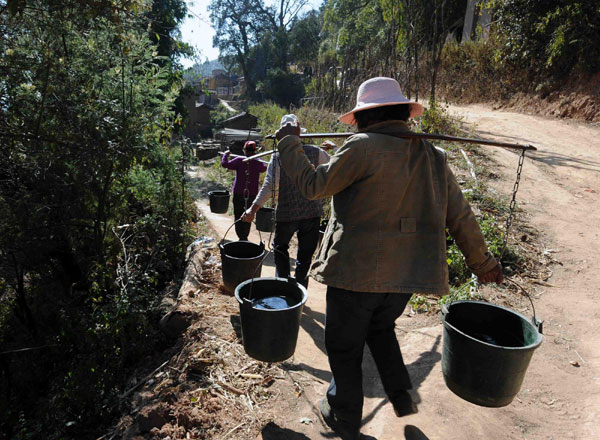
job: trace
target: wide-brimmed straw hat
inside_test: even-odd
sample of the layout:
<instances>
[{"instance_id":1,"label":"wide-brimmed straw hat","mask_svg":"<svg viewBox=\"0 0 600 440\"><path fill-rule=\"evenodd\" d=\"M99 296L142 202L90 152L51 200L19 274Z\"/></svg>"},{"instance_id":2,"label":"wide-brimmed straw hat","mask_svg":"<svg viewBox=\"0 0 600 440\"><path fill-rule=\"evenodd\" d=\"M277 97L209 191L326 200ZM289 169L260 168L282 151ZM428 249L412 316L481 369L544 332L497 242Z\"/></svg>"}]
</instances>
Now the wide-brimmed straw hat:
<instances>
[{"instance_id":1,"label":"wide-brimmed straw hat","mask_svg":"<svg viewBox=\"0 0 600 440\"><path fill-rule=\"evenodd\" d=\"M349 112L342 115L339 119L342 122L348 124L356 124L354 113L360 111L378 107L402 104L410 104L410 118L420 116L424 110L422 105L408 99L402 94L399 83L394 78L380 77L376 77L363 82L359 87L357 94L357 102L355 107Z\"/></svg>"}]
</instances>

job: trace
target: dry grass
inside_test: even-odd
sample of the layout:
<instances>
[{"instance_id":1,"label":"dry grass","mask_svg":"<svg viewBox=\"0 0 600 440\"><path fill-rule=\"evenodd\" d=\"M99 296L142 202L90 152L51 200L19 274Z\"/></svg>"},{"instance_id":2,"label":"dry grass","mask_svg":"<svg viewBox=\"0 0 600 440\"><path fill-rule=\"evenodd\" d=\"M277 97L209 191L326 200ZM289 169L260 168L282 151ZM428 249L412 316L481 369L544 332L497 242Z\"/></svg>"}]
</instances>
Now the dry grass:
<instances>
[{"instance_id":1,"label":"dry grass","mask_svg":"<svg viewBox=\"0 0 600 440\"><path fill-rule=\"evenodd\" d=\"M170 354L169 360L150 376L142 376L144 382L131 397L129 414L122 418L117 430L104 438L145 439L163 439L168 436L171 440L188 439L254 439L265 425L273 419L272 406L283 390L296 389L298 395L302 390L301 381L293 379L281 364L260 362L247 357L241 342L237 301L221 288L220 264L203 266L201 289L186 295L186 306L195 310L198 317L183 335ZM207 251L205 261L218 261L215 249Z\"/></svg>"}]
</instances>

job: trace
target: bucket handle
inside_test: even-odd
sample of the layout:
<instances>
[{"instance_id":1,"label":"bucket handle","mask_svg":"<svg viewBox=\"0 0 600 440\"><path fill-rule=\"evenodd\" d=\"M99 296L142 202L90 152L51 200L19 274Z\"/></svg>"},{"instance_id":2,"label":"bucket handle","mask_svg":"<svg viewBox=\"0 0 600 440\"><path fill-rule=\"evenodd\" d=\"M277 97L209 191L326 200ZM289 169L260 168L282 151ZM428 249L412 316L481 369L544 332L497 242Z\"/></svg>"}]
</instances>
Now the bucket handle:
<instances>
[{"instance_id":1,"label":"bucket handle","mask_svg":"<svg viewBox=\"0 0 600 440\"><path fill-rule=\"evenodd\" d=\"M222 239L220 240L219 245L223 244L228 233L231 229L237 222L242 221L241 217L240 219L234 221L229 227L226 231ZM260 245L264 248L265 247L264 243L262 239L262 236L259 230L257 230L259 234Z\"/></svg>"},{"instance_id":2,"label":"bucket handle","mask_svg":"<svg viewBox=\"0 0 600 440\"><path fill-rule=\"evenodd\" d=\"M249 304L253 301L251 301L252 295L252 291L254 280L258 271L262 266L264 262L272 250L270 249L269 248L263 257L260 263L255 269L252 276L250 284L249 292L248 293L248 297L244 297L243 299ZM263 244L262 242L261 240L261 244Z\"/></svg>"},{"instance_id":3,"label":"bucket handle","mask_svg":"<svg viewBox=\"0 0 600 440\"><path fill-rule=\"evenodd\" d=\"M504 276L504 279L516 286L521 290L531 303L533 315L531 322L541 335L543 333L543 321L538 319L537 319L533 302L528 292L518 283L508 276ZM441 304L440 311L441 314L444 319L449 312L448 303L453 303L452 299L448 302ZM459 292L471 284L476 281L476 278L464 284L453 297L456 298Z\"/></svg>"},{"instance_id":4,"label":"bucket handle","mask_svg":"<svg viewBox=\"0 0 600 440\"><path fill-rule=\"evenodd\" d=\"M256 274L258 270L262 265L270 253L280 252L282 252L277 249L273 248L270 247L265 254L261 262L261 264L256 267L253 274L252 279L249 290L248 297L244 297L244 301L251 303L252 293L253 282L256 277ZM288 282L293 282L297 283L296 279L290 276L287 277Z\"/></svg>"},{"instance_id":5,"label":"bucket handle","mask_svg":"<svg viewBox=\"0 0 600 440\"><path fill-rule=\"evenodd\" d=\"M539 333L542 334L543 332L543 321L538 319L537 319L533 302L529 294L524 287L511 278L505 275L504 279L508 281L520 289L520 290L527 298L530 302L532 307L533 316L531 321L533 325L537 328Z\"/></svg>"},{"instance_id":6,"label":"bucket handle","mask_svg":"<svg viewBox=\"0 0 600 440\"><path fill-rule=\"evenodd\" d=\"M449 311L448 304L450 304L456 300L461 292L467 288L473 286L477 282L477 278L473 277L467 282L461 286L453 293L449 295L449 300L441 304L440 311L443 316L447 315Z\"/></svg>"}]
</instances>

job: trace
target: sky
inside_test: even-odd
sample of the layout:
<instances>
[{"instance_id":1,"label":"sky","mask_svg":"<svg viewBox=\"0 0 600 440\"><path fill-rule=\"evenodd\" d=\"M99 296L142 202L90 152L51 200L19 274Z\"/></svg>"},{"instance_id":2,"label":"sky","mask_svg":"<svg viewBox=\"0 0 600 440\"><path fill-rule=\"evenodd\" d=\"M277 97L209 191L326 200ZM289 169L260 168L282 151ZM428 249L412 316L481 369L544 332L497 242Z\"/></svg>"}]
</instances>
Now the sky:
<instances>
[{"instance_id":1,"label":"sky","mask_svg":"<svg viewBox=\"0 0 600 440\"><path fill-rule=\"evenodd\" d=\"M212 47L212 40L215 33L210 24L209 14L207 8L211 0L195 0L191 1L187 0L186 3L190 17L186 18L181 27L182 38L184 42L188 43L194 47L199 51L199 59L182 59L183 66L187 68L193 65L196 61L200 62L204 62L206 58L213 60L218 58L219 53L217 49Z\"/></svg>"},{"instance_id":2,"label":"sky","mask_svg":"<svg viewBox=\"0 0 600 440\"><path fill-rule=\"evenodd\" d=\"M219 53L217 49L212 47L212 40L215 33L210 24L209 14L207 9L211 0L186 0L186 4L188 9L188 15L192 16L185 19L181 26L182 40L196 48L200 56L196 59L181 59L182 64L185 68L190 67L197 62L203 63L206 59L213 60L218 58ZM314 8L318 8L323 0L308 0L309 5ZM267 4L272 2L267 0Z\"/></svg>"}]
</instances>

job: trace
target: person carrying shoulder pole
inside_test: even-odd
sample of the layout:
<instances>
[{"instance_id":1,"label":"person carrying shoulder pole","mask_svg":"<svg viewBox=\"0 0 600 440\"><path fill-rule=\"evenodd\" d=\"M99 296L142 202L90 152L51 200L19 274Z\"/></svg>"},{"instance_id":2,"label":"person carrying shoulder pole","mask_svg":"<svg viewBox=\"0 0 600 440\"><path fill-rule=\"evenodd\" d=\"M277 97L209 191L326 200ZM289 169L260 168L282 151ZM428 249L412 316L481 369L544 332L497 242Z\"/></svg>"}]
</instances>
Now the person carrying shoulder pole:
<instances>
[{"instance_id":1,"label":"person carrying shoulder pole","mask_svg":"<svg viewBox=\"0 0 600 440\"><path fill-rule=\"evenodd\" d=\"M408 119L423 114L423 105L405 98L397 81L391 78L377 77L363 82L358 89L356 107L340 117L340 122L357 125L358 133L348 138L326 166L315 167L303 152L298 124L288 123L276 132L281 166L306 199L313 200L333 196L331 217L319 252L312 266L311 277L327 286L325 344L333 377L324 399L319 404L325 422L345 440L359 439L363 400L361 363L365 343L369 346L384 388L397 416L410 414L418 411L409 391L412 387L394 329L396 320L403 312L413 292L443 295L450 293L446 257L446 229L451 234L464 256L469 267L482 283L503 281L502 268L489 252L477 221L447 161L446 153L425 140L401 138L395 135L409 132Z\"/></svg>"},{"instance_id":2,"label":"person carrying shoulder pole","mask_svg":"<svg viewBox=\"0 0 600 440\"><path fill-rule=\"evenodd\" d=\"M289 243L293 235L297 232L298 246L294 276L297 282L305 287L308 286L308 273L313 255L318 245L320 219L323 214L323 209L320 201L310 200L304 197L285 171L280 169L278 154L273 154L269 163L266 176L262 186L252 205L242 216L242 221L251 222L254 218L256 213L273 195L278 187L278 199L275 211L275 234L273 242L276 276L286 278L290 277L289 250ZM316 146L301 144L302 150L312 167L329 162L329 155L322 149ZM297 116L292 114L282 116L281 127L287 124L294 124L300 130Z\"/></svg>"},{"instance_id":3,"label":"person carrying shoulder pole","mask_svg":"<svg viewBox=\"0 0 600 440\"><path fill-rule=\"evenodd\" d=\"M251 224L241 221L237 221L249 206L256 196L258 192L259 175L267 169L266 164L261 161L256 159L245 162L243 161L244 157L236 157L229 160L230 151L228 150L222 155L221 164L224 168L237 171L233 185L233 201L235 225L235 230L239 240L247 241L250 230ZM243 151L245 156L251 156L256 153L257 146L255 141L248 141L244 143Z\"/></svg>"}]
</instances>

